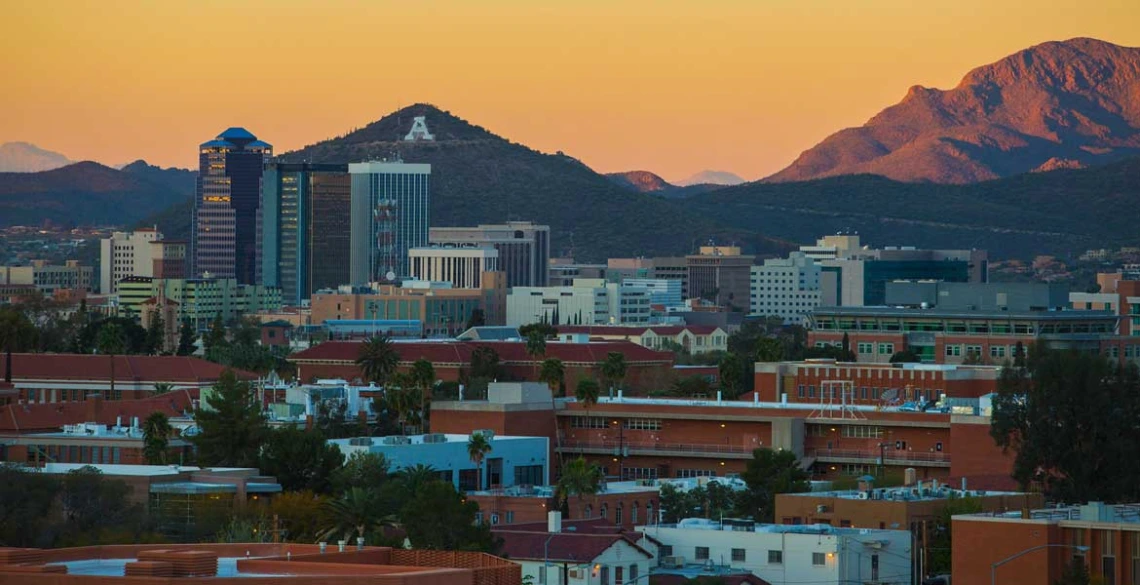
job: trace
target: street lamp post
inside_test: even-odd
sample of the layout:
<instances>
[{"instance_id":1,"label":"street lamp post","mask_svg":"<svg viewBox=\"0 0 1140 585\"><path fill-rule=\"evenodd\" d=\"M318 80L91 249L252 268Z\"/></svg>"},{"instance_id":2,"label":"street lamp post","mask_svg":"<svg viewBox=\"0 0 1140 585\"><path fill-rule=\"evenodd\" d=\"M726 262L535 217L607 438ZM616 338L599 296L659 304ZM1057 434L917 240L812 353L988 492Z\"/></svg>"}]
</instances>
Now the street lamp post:
<instances>
[{"instance_id":1,"label":"street lamp post","mask_svg":"<svg viewBox=\"0 0 1140 585\"><path fill-rule=\"evenodd\" d=\"M996 585L996 572L999 567L1018 558L1035 551L1048 548L1070 548L1082 552L1088 551L1090 547L1065 544L1045 544L1029 548L996 562L991 565L991 585Z\"/></svg>"}]
</instances>

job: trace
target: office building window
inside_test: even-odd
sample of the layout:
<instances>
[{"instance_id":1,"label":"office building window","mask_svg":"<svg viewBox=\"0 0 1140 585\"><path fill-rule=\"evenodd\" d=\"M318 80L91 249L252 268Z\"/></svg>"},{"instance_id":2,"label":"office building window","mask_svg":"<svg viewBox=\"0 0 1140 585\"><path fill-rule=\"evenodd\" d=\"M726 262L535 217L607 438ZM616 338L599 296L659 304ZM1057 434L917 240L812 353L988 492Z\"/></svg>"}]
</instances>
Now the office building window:
<instances>
[{"instance_id":1,"label":"office building window","mask_svg":"<svg viewBox=\"0 0 1140 585\"><path fill-rule=\"evenodd\" d=\"M782 564L783 554L783 550L768 550L768 564Z\"/></svg>"},{"instance_id":2,"label":"office building window","mask_svg":"<svg viewBox=\"0 0 1140 585\"><path fill-rule=\"evenodd\" d=\"M883 355L894 355L894 343L878 343L878 354Z\"/></svg>"},{"instance_id":3,"label":"office building window","mask_svg":"<svg viewBox=\"0 0 1140 585\"><path fill-rule=\"evenodd\" d=\"M990 346L990 356L994 358L1005 358L1006 348L1005 346L993 345L995 346Z\"/></svg>"},{"instance_id":4,"label":"office building window","mask_svg":"<svg viewBox=\"0 0 1140 585\"><path fill-rule=\"evenodd\" d=\"M695 547L695 559L700 560L709 560L709 547Z\"/></svg>"},{"instance_id":5,"label":"office building window","mask_svg":"<svg viewBox=\"0 0 1140 585\"><path fill-rule=\"evenodd\" d=\"M945 345L945 355L949 357L961 357L962 346L960 345Z\"/></svg>"},{"instance_id":6,"label":"office building window","mask_svg":"<svg viewBox=\"0 0 1140 585\"><path fill-rule=\"evenodd\" d=\"M746 554L745 549L741 548L733 548L731 552L731 558L733 562L745 562L746 558Z\"/></svg>"},{"instance_id":7,"label":"office building window","mask_svg":"<svg viewBox=\"0 0 1140 585\"><path fill-rule=\"evenodd\" d=\"M874 350L874 344L869 342L859 342L857 345L857 353L862 354L872 354Z\"/></svg>"},{"instance_id":8,"label":"office building window","mask_svg":"<svg viewBox=\"0 0 1140 585\"><path fill-rule=\"evenodd\" d=\"M825 553L813 552L812 555L812 562L813 566L824 566L826 563L826 557Z\"/></svg>"}]
</instances>

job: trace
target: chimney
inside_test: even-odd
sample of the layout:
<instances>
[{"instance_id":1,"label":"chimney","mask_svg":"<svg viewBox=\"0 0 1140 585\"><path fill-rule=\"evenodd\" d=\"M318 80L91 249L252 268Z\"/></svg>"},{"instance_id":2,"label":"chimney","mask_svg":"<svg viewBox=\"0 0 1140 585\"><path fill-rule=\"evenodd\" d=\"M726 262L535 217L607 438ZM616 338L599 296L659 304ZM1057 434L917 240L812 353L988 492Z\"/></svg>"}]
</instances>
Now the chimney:
<instances>
[{"instance_id":1,"label":"chimney","mask_svg":"<svg viewBox=\"0 0 1140 585\"><path fill-rule=\"evenodd\" d=\"M562 516L561 511L556 510L548 512L548 533L560 533L562 528Z\"/></svg>"}]
</instances>

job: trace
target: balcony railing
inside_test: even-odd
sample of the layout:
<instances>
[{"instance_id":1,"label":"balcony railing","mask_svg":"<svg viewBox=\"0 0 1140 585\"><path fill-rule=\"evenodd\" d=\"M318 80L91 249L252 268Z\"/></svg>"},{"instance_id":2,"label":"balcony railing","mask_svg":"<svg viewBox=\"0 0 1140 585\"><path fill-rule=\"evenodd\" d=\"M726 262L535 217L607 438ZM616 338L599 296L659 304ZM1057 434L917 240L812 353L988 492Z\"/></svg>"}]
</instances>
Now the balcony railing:
<instances>
[{"instance_id":1,"label":"balcony railing","mask_svg":"<svg viewBox=\"0 0 1140 585\"><path fill-rule=\"evenodd\" d=\"M888 449L882 452L885 463L928 463L949 465L950 461L950 454L939 452L921 452ZM806 450L805 456L820 460L855 460L877 462L880 455L879 449L869 450L817 449Z\"/></svg>"},{"instance_id":2,"label":"balcony railing","mask_svg":"<svg viewBox=\"0 0 1140 585\"><path fill-rule=\"evenodd\" d=\"M736 445L720 444L678 443L634 441L624 441L620 442L616 440L594 441L562 440L561 445L562 451L603 451L617 453L619 446L624 448L629 452L639 451L644 452L679 453L690 453L695 456L733 454L750 455L754 448Z\"/></svg>"}]
</instances>

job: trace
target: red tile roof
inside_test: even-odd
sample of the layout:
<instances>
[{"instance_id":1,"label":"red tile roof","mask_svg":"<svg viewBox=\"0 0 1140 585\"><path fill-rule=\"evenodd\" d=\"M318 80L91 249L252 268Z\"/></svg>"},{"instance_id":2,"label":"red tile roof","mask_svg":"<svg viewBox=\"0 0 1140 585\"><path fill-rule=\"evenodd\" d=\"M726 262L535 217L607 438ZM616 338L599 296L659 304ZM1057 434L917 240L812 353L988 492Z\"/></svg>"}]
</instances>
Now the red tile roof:
<instances>
[{"instance_id":1,"label":"red tile roof","mask_svg":"<svg viewBox=\"0 0 1140 585\"><path fill-rule=\"evenodd\" d=\"M208 383L218 380L225 367L199 358L176 356L148 356L124 355L115 357L115 380L131 382ZM60 380L109 381L111 377L110 358L105 355L40 353L36 354L21 353L12 355L13 380L18 385L20 381L43 380ZM238 378L255 379L257 375L238 370ZM0 359L0 379L4 375L6 367L4 361Z\"/></svg>"},{"instance_id":2,"label":"red tile roof","mask_svg":"<svg viewBox=\"0 0 1140 585\"><path fill-rule=\"evenodd\" d=\"M534 363L535 359L526 353L526 344L522 342L494 341L450 341L446 342L419 342L405 343L397 342L393 344L401 357L401 361L410 363L422 358L435 363L468 363L475 348L482 346L492 347L499 356L501 363ZM547 343L545 356L537 360L556 358L566 362L602 363L610 352L622 353L628 363L638 362L670 363L674 360L672 352L658 352L627 341L616 341L593 343L565 343L552 341ZM290 356L289 361L328 361L355 362L362 341L329 341Z\"/></svg>"},{"instance_id":3,"label":"red tile roof","mask_svg":"<svg viewBox=\"0 0 1140 585\"><path fill-rule=\"evenodd\" d=\"M0 408L0 433L11 434L58 431L65 425L92 422L102 424L114 424L120 415L125 423L135 416L142 420L156 411L163 412L172 417L179 416L192 409L193 403L199 396L198 389L178 390L150 398L130 400L104 400L100 397L93 397L81 402L11 404Z\"/></svg>"},{"instance_id":4,"label":"red tile roof","mask_svg":"<svg viewBox=\"0 0 1140 585\"><path fill-rule=\"evenodd\" d=\"M583 563L592 561L618 542L625 542L650 559L652 555L626 539L621 535L561 533L553 534L544 531L526 532L519 532L507 530L495 530L494 535L502 539L502 555L508 558L522 560L539 560L546 559L550 561Z\"/></svg>"},{"instance_id":5,"label":"red tile roof","mask_svg":"<svg viewBox=\"0 0 1140 585\"><path fill-rule=\"evenodd\" d=\"M561 333L578 333L603 336L627 336L631 337L643 335L646 331L651 330L659 336L675 336L686 330L695 335L707 335L715 332L718 328L714 326L696 325L679 326L675 325L669 326L662 325L656 326L600 326L578 325L561 325L556 328Z\"/></svg>"}]
</instances>

